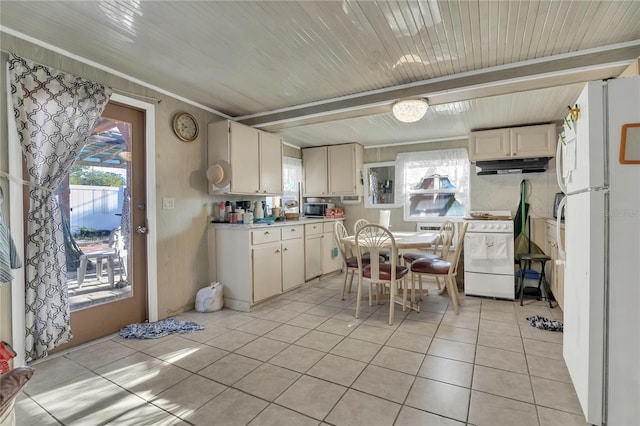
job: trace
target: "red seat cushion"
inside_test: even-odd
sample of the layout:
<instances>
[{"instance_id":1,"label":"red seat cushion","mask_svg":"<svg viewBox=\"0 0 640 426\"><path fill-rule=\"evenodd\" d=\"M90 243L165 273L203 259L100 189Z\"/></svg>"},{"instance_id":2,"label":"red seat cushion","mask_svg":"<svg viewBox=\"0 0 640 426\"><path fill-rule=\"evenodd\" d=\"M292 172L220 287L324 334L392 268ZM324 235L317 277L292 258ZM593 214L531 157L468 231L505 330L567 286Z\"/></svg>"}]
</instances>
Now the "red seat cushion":
<instances>
[{"instance_id":1,"label":"red seat cushion","mask_svg":"<svg viewBox=\"0 0 640 426\"><path fill-rule=\"evenodd\" d=\"M355 257L351 257L346 260L347 267L352 268L358 268L358 264L357 257L353 256ZM367 253L362 257L363 264L369 264L370 260L369 253ZM384 259L381 255L379 258L379 262L384 262Z\"/></svg>"},{"instance_id":2,"label":"red seat cushion","mask_svg":"<svg viewBox=\"0 0 640 426\"><path fill-rule=\"evenodd\" d=\"M411 272L430 274L435 274L444 275L448 274L451 262L438 259L418 259L411 264Z\"/></svg>"},{"instance_id":3,"label":"red seat cushion","mask_svg":"<svg viewBox=\"0 0 640 426\"><path fill-rule=\"evenodd\" d=\"M412 253L407 253L403 254L403 259L407 262L411 263L419 259L440 259L440 256L436 255L437 254L419 252L416 252Z\"/></svg>"},{"instance_id":4,"label":"red seat cushion","mask_svg":"<svg viewBox=\"0 0 640 426\"><path fill-rule=\"evenodd\" d=\"M379 278L383 280L391 280L391 264L379 264ZM409 271L407 267L401 266L396 266L396 279L399 279L405 276ZM369 264L363 268L363 277L367 278L371 278L371 268Z\"/></svg>"}]
</instances>

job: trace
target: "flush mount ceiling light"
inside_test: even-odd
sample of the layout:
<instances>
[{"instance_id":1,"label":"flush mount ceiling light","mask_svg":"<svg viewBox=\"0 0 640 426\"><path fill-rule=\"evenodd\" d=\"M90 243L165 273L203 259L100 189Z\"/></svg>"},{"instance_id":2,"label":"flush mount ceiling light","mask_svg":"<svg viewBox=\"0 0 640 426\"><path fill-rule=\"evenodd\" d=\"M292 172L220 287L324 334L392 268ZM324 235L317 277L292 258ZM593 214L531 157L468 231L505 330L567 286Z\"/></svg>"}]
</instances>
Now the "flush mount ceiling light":
<instances>
[{"instance_id":1,"label":"flush mount ceiling light","mask_svg":"<svg viewBox=\"0 0 640 426\"><path fill-rule=\"evenodd\" d=\"M426 100L421 98L414 98L412 99L403 99L395 102L392 107L392 111L395 118L402 122L411 123L420 120L425 114L429 105Z\"/></svg>"}]
</instances>

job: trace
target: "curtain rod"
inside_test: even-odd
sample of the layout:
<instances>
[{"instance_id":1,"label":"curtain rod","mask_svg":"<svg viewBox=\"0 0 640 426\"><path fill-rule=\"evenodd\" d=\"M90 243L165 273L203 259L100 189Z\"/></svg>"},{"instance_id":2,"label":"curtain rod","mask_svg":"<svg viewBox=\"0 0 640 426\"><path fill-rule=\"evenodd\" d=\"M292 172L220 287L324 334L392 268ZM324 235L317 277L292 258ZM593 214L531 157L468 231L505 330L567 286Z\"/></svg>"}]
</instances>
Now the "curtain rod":
<instances>
[{"instance_id":1,"label":"curtain rod","mask_svg":"<svg viewBox=\"0 0 640 426\"><path fill-rule=\"evenodd\" d=\"M116 88L110 87L113 91L119 94L129 96L136 97L147 100L154 101L159 104L163 100L156 98L142 95ZM40 63L29 58L25 58L39 65L51 68L50 66ZM0 51L10 54L15 54L15 53L0 47ZM21 57L23 56L15 55Z\"/></svg>"}]
</instances>

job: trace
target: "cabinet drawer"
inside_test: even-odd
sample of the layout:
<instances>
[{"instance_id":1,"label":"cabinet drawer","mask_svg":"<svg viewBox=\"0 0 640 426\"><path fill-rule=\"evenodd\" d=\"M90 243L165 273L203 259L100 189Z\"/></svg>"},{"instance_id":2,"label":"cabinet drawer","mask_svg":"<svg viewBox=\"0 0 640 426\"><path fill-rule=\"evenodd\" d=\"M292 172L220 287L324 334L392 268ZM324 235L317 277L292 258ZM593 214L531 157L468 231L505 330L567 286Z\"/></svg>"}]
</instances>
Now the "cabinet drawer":
<instances>
[{"instance_id":1,"label":"cabinet drawer","mask_svg":"<svg viewBox=\"0 0 640 426\"><path fill-rule=\"evenodd\" d=\"M304 229L303 225L298 225L294 226L286 226L281 228L281 240L289 240L294 239L303 238L304 234Z\"/></svg>"},{"instance_id":2,"label":"cabinet drawer","mask_svg":"<svg viewBox=\"0 0 640 426\"><path fill-rule=\"evenodd\" d=\"M323 232L323 224L321 223L315 223L311 224L305 224L305 236L311 235L322 234Z\"/></svg>"},{"instance_id":3,"label":"cabinet drawer","mask_svg":"<svg viewBox=\"0 0 640 426\"><path fill-rule=\"evenodd\" d=\"M335 221L330 221L332 222L324 222L323 225L323 233L329 233L329 232L333 233Z\"/></svg>"},{"instance_id":4,"label":"cabinet drawer","mask_svg":"<svg viewBox=\"0 0 640 426\"><path fill-rule=\"evenodd\" d=\"M257 244L261 244L271 242L280 241L280 234L279 230L275 229L262 229L258 230L252 230L252 244L256 245Z\"/></svg>"}]
</instances>

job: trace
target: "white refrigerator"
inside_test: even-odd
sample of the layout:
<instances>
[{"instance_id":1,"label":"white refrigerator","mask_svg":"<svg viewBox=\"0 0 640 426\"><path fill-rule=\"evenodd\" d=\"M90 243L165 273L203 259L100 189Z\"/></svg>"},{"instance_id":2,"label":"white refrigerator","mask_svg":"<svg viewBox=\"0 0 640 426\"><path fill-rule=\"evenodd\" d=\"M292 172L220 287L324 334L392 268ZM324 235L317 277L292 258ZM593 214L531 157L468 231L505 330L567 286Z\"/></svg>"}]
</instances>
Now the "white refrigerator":
<instances>
[{"instance_id":1,"label":"white refrigerator","mask_svg":"<svg viewBox=\"0 0 640 426\"><path fill-rule=\"evenodd\" d=\"M577 121L565 120L564 140L558 143L559 153L557 167L559 184L565 195L565 232L564 321L563 354L587 422L596 425L640 425L640 164L622 164L619 159L623 124L640 123L640 76L615 80L588 82L576 102L579 112ZM636 156L640 156L640 139L637 134L627 142Z\"/></svg>"}]
</instances>

